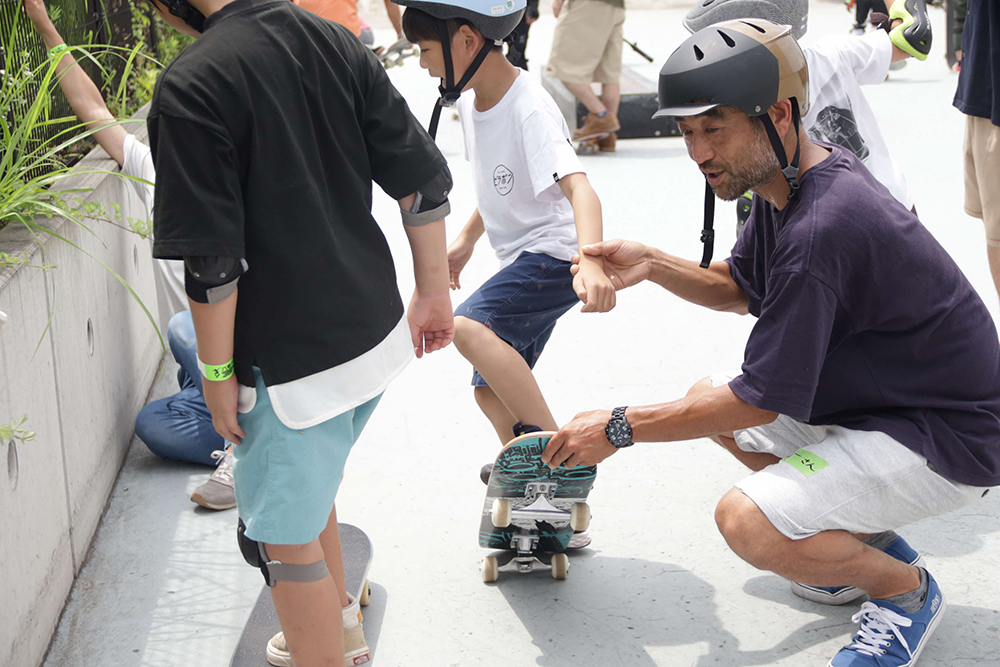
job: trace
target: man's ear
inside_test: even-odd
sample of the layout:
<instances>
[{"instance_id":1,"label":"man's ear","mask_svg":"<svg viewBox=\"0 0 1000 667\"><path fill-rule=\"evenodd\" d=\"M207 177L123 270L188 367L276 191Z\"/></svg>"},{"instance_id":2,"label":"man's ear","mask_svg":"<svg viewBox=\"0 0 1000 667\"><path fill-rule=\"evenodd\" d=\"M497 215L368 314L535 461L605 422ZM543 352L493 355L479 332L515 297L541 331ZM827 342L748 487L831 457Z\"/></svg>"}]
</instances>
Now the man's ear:
<instances>
[{"instance_id":1,"label":"man's ear","mask_svg":"<svg viewBox=\"0 0 1000 667\"><path fill-rule=\"evenodd\" d=\"M784 99L773 104L768 110L768 114L770 117L779 137L786 137L792 126L792 100L788 99Z\"/></svg>"}]
</instances>

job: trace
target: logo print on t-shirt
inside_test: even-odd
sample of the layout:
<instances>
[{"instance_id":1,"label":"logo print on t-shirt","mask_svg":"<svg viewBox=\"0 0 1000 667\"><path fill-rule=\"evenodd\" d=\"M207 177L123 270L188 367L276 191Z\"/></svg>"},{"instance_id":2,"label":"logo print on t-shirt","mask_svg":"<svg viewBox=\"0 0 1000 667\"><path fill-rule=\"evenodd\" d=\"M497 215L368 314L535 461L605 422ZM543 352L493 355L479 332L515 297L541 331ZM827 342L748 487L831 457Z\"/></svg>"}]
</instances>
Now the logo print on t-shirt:
<instances>
[{"instance_id":1,"label":"logo print on t-shirt","mask_svg":"<svg viewBox=\"0 0 1000 667\"><path fill-rule=\"evenodd\" d=\"M509 194L513 186L513 174L508 168L501 164L496 167L493 176L494 185L498 193L503 196Z\"/></svg>"},{"instance_id":2,"label":"logo print on t-shirt","mask_svg":"<svg viewBox=\"0 0 1000 667\"><path fill-rule=\"evenodd\" d=\"M821 110L817 116L816 124L808 131L812 138L841 146L850 150L863 162L869 155L870 151L863 138L858 131L856 119L850 108L839 108L831 105Z\"/></svg>"}]
</instances>

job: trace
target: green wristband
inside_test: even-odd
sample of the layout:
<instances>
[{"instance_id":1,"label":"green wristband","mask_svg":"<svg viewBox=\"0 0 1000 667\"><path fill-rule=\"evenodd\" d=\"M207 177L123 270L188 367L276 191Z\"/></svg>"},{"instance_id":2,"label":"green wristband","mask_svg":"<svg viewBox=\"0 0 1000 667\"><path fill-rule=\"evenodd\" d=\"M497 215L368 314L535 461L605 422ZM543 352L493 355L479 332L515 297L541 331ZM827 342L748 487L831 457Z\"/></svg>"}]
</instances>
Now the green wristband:
<instances>
[{"instance_id":1,"label":"green wristband","mask_svg":"<svg viewBox=\"0 0 1000 667\"><path fill-rule=\"evenodd\" d=\"M234 361L231 359L223 365L213 365L207 364L198 359L198 365L204 377L210 381L222 381L227 380L234 375Z\"/></svg>"},{"instance_id":2,"label":"green wristband","mask_svg":"<svg viewBox=\"0 0 1000 667\"><path fill-rule=\"evenodd\" d=\"M56 46L52 48L49 52L49 56L53 57L57 56L70 48L67 44L63 43Z\"/></svg>"}]
</instances>

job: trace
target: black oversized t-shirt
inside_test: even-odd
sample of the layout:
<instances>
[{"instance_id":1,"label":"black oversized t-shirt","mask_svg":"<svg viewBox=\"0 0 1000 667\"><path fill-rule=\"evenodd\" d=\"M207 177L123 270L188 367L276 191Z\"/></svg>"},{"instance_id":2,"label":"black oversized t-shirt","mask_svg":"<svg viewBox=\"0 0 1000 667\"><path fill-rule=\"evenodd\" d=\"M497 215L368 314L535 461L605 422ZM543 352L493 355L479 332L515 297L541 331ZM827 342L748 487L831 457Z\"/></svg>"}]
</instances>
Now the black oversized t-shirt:
<instances>
[{"instance_id":1,"label":"black oversized t-shirt","mask_svg":"<svg viewBox=\"0 0 1000 667\"><path fill-rule=\"evenodd\" d=\"M729 385L737 396L758 408L778 412L812 424L836 424L852 429L883 432L925 457L947 478L977 486L1000 485L1000 345L991 315L960 269L924 226L883 187L851 153L825 144L833 153L802 176L799 199L780 211L755 195L751 216L727 261L734 279L748 296L750 313L758 318L747 343L742 374Z\"/></svg>"},{"instance_id":2,"label":"black oversized t-shirt","mask_svg":"<svg viewBox=\"0 0 1000 667\"><path fill-rule=\"evenodd\" d=\"M237 0L207 18L205 33L166 69L158 80L147 123L158 176L154 212L154 256L161 258L212 255L246 258L250 270L240 279L234 343L237 379L253 387L252 365L259 366L267 385L289 382L346 362L377 346L398 323L404 310L388 245L371 214L372 179L397 200L415 192L446 167L445 160L388 79L377 59L352 33L285 0Z\"/></svg>"}]
</instances>

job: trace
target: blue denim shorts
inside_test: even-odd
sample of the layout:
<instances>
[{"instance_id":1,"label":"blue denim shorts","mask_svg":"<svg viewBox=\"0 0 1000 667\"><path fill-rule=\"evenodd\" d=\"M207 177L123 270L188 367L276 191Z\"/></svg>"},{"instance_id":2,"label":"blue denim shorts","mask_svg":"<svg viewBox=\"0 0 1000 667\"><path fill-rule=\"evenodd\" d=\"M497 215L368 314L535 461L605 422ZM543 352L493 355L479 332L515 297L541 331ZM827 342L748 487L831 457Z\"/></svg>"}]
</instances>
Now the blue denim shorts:
<instances>
[{"instance_id":1,"label":"blue denim shorts","mask_svg":"<svg viewBox=\"0 0 1000 667\"><path fill-rule=\"evenodd\" d=\"M553 330L557 319L575 305L580 303L572 285L571 263L545 254L524 252L511 264L505 267L487 281L455 310L455 314L484 324L521 354L530 368L534 366ZM485 380L474 369L472 386L488 386Z\"/></svg>"},{"instance_id":2,"label":"blue denim shorts","mask_svg":"<svg viewBox=\"0 0 1000 667\"><path fill-rule=\"evenodd\" d=\"M326 526L333 507L348 455L379 401L381 396L315 426L300 431L284 426L275 413L259 369L254 368L257 398L250 413L238 414L238 422L247 435L241 444L234 446L234 482L239 515L246 525L246 535L254 540L272 544L306 544L317 539Z\"/></svg>"}]
</instances>

